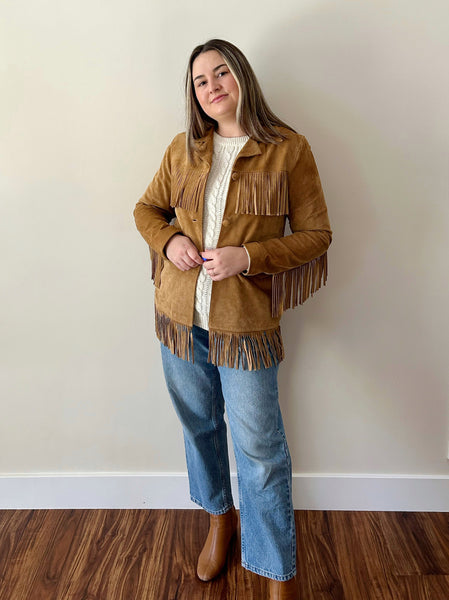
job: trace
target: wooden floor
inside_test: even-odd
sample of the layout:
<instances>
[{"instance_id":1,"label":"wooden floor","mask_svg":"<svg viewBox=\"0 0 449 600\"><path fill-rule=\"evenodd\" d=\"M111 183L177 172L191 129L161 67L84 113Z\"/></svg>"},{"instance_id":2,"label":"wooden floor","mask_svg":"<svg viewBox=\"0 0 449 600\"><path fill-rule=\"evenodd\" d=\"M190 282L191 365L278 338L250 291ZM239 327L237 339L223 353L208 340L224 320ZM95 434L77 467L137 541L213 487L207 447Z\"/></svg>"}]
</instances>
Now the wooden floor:
<instances>
[{"instance_id":1,"label":"wooden floor","mask_svg":"<svg viewBox=\"0 0 449 600\"><path fill-rule=\"evenodd\" d=\"M0 600L264 600L267 596L267 580L243 569L240 565L239 538L233 542L226 572L210 583L200 582L195 575L196 560L208 530L208 516L201 510L32 510L28 511L0 511ZM449 600L449 513L314 511L295 511L298 540L297 564L300 584L301 600Z\"/></svg>"}]
</instances>

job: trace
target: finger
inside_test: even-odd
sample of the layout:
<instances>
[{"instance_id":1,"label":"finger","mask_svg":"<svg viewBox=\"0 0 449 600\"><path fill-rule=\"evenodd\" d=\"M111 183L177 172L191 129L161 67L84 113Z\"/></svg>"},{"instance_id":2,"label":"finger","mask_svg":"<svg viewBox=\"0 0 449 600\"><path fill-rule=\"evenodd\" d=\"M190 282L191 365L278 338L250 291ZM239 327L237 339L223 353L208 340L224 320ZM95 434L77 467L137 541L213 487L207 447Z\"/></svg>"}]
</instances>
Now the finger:
<instances>
[{"instance_id":1,"label":"finger","mask_svg":"<svg viewBox=\"0 0 449 600\"><path fill-rule=\"evenodd\" d=\"M189 247L186 251L186 254L188 258L192 264L192 266L203 263L203 261L197 250L195 246L191 246L193 247Z\"/></svg>"},{"instance_id":2,"label":"finger","mask_svg":"<svg viewBox=\"0 0 449 600\"><path fill-rule=\"evenodd\" d=\"M215 274L215 272L216 268L212 265L207 264L207 267L205 263L204 267L209 275L211 275Z\"/></svg>"},{"instance_id":3,"label":"finger","mask_svg":"<svg viewBox=\"0 0 449 600\"><path fill-rule=\"evenodd\" d=\"M189 258L185 258L184 261L185 266L190 269L193 268L198 267L198 263Z\"/></svg>"},{"instance_id":4,"label":"finger","mask_svg":"<svg viewBox=\"0 0 449 600\"><path fill-rule=\"evenodd\" d=\"M216 253L215 250L205 250L200 253L200 256L208 261L213 259L214 258Z\"/></svg>"},{"instance_id":5,"label":"finger","mask_svg":"<svg viewBox=\"0 0 449 600\"><path fill-rule=\"evenodd\" d=\"M189 259L186 259L186 255L182 255L177 258L175 264L180 270L184 271L188 270L193 267L191 266L193 265L189 264Z\"/></svg>"},{"instance_id":6,"label":"finger","mask_svg":"<svg viewBox=\"0 0 449 600\"><path fill-rule=\"evenodd\" d=\"M184 262L182 261L177 261L176 265L179 270L184 271L188 270Z\"/></svg>"},{"instance_id":7,"label":"finger","mask_svg":"<svg viewBox=\"0 0 449 600\"><path fill-rule=\"evenodd\" d=\"M198 251L194 246L191 251L187 252L184 258L192 267L196 267L204 264L204 262L200 255Z\"/></svg>"},{"instance_id":8,"label":"finger","mask_svg":"<svg viewBox=\"0 0 449 600\"><path fill-rule=\"evenodd\" d=\"M194 267L195 267L199 266L193 261L187 258L183 258L180 262L181 262L183 269L184 270L189 270Z\"/></svg>"},{"instance_id":9,"label":"finger","mask_svg":"<svg viewBox=\"0 0 449 600\"><path fill-rule=\"evenodd\" d=\"M214 264L213 264L212 260L205 260L207 261L202 261L203 267L208 271L214 268Z\"/></svg>"},{"instance_id":10,"label":"finger","mask_svg":"<svg viewBox=\"0 0 449 600\"><path fill-rule=\"evenodd\" d=\"M226 276L224 274L220 273L218 274L216 273L212 275L211 278L214 281L220 281L226 278Z\"/></svg>"}]
</instances>

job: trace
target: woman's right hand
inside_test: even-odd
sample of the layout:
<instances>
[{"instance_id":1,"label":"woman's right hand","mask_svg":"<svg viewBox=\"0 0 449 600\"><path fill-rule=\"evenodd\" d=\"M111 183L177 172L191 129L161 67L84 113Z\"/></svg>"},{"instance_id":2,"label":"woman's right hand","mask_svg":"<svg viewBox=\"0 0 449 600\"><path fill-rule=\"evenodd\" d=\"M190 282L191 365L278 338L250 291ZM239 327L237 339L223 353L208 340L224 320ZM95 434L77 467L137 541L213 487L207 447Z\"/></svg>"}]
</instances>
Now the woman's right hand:
<instances>
[{"instance_id":1,"label":"woman's right hand","mask_svg":"<svg viewBox=\"0 0 449 600\"><path fill-rule=\"evenodd\" d=\"M165 253L167 257L176 267L182 271L186 271L203 264L203 261L196 247L193 243L190 238L181 234L176 234L168 241L165 247Z\"/></svg>"}]
</instances>

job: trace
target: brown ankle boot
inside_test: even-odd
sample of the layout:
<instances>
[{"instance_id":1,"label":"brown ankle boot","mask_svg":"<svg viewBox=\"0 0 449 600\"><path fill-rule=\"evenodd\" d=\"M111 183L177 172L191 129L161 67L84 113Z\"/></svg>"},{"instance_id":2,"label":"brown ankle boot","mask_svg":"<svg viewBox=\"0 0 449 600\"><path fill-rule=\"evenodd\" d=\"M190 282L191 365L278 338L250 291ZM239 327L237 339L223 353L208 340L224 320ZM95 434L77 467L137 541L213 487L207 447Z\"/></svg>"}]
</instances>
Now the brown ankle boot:
<instances>
[{"instance_id":1,"label":"brown ankle boot","mask_svg":"<svg viewBox=\"0 0 449 600\"><path fill-rule=\"evenodd\" d=\"M216 515L210 514L210 526L208 535L203 548L198 559L197 572L198 577L204 581L209 581L218 575L225 565L228 549L231 539L237 528L237 516L234 506L226 514Z\"/></svg>"},{"instance_id":2,"label":"brown ankle boot","mask_svg":"<svg viewBox=\"0 0 449 600\"><path fill-rule=\"evenodd\" d=\"M299 595L297 587L296 577L287 581L277 581L270 578L269 587L269 600L299 600Z\"/></svg>"}]
</instances>

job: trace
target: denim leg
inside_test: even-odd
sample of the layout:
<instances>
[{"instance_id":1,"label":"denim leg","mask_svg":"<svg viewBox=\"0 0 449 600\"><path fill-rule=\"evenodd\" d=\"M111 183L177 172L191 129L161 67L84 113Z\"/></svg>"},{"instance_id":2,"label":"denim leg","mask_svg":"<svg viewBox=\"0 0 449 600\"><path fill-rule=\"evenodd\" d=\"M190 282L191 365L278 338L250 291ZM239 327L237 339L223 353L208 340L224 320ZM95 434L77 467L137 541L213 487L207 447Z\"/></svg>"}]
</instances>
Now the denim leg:
<instances>
[{"instance_id":1,"label":"denim leg","mask_svg":"<svg viewBox=\"0 0 449 600\"><path fill-rule=\"evenodd\" d=\"M167 387L175 409L182 424L189 481L191 499L211 514L226 513L233 504L230 480L226 425L224 419L224 403L219 373L217 367L207 362L208 350L208 331L193 327L194 363L179 358L171 353L169 349L161 345L162 360Z\"/></svg>"},{"instance_id":2,"label":"denim leg","mask_svg":"<svg viewBox=\"0 0 449 600\"><path fill-rule=\"evenodd\" d=\"M296 574L296 537L292 497L292 476L290 455L286 440L278 398L277 374L278 366L268 368L252 371L219 367L222 387L233 442L238 474L242 539L242 565L249 570L272 579L287 580Z\"/></svg>"}]
</instances>

